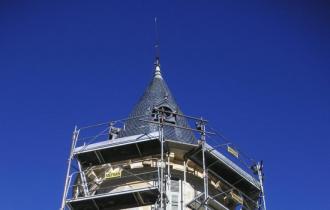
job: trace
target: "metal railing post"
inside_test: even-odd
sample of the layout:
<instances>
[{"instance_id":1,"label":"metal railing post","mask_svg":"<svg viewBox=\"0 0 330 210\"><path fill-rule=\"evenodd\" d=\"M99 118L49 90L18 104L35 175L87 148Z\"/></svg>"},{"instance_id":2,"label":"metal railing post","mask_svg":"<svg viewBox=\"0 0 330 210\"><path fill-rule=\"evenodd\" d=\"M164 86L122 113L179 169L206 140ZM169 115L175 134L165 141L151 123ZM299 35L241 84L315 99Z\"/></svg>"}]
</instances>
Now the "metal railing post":
<instances>
[{"instance_id":1,"label":"metal railing post","mask_svg":"<svg viewBox=\"0 0 330 210\"><path fill-rule=\"evenodd\" d=\"M67 195L69 187L70 173L71 169L71 165L73 157L73 153L76 145L79 133L79 132L76 125L73 132L71 148L69 157L68 161L68 165L67 170L65 181L64 190L62 199L61 206L60 210L64 210L65 208Z\"/></svg>"},{"instance_id":2,"label":"metal railing post","mask_svg":"<svg viewBox=\"0 0 330 210\"><path fill-rule=\"evenodd\" d=\"M202 118L200 123L201 123L200 127L201 131L201 135L202 151L203 167L203 171L204 189L204 206L205 210L209 210L208 209L206 202L207 204L208 194L208 177L206 165L205 156L205 149L206 151L205 145L206 141L205 124L203 121L203 119Z\"/></svg>"},{"instance_id":3,"label":"metal railing post","mask_svg":"<svg viewBox=\"0 0 330 210\"><path fill-rule=\"evenodd\" d=\"M256 166L257 168L258 177L260 182L261 191L261 195L263 207L263 210L266 210L266 203L264 190L263 181L263 165L262 161L260 162L258 162Z\"/></svg>"}]
</instances>

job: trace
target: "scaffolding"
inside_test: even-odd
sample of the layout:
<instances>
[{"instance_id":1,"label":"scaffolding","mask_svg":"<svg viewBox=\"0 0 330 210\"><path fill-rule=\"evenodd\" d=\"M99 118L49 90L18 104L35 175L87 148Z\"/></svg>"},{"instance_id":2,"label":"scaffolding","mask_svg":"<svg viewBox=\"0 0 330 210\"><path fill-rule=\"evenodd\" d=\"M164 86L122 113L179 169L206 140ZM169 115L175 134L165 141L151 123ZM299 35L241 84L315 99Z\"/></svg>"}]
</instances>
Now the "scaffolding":
<instances>
[{"instance_id":1,"label":"scaffolding","mask_svg":"<svg viewBox=\"0 0 330 210\"><path fill-rule=\"evenodd\" d=\"M241 209L253 209L266 210L263 182L263 167L262 162L255 162L248 164L241 160L240 151L228 142L211 146L207 140L208 137L217 136L217 132L207 129L207 121L202 118L193 117L155 107L152 111L154 117L152 121L144 116L134 117L140 121L157 126L157 131L145 134L141 128L141 134L122 137L118 135L121 130L125 130L125 123L133 118L114 121L78 128L74 128L61 206L60 210L70 209L75 210L94 209L98 210L115 209L123 209L144 206L150 206L159 210L171 209L170 205L176 205L178 209L196 209L215 210L240 208ZM171 139L164 133L164 128L169 126L177 129L191 131L198 135L198 143L192 144ZM183 117L196 127L180 126L168 121L168 115ZM196 193L188 201L185 197L193 182ZM179 199L169 195L173 187L176 194L180 194ZM222 148L227 152L219 152Z\"/></svg>"}]
</instances>

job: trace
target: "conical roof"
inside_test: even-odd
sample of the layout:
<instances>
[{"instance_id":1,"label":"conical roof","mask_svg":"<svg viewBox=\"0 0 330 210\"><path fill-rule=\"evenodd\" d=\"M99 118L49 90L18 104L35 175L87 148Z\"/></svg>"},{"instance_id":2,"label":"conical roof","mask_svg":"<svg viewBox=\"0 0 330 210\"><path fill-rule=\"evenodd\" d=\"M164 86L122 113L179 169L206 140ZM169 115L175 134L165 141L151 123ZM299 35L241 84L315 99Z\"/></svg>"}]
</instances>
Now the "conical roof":
<instances>
[{"instance_id":1,"label":"conical roof","mask_svg":"<svg viewBox=\"0 0 330 210\"><path fill-rule=\"evenodd\" d=\"M130 118L125 124L125 128L120 134L121 137L142 134L147 134L153 132L158 131L158 126L155 124L146 122L140 120L142 119L151 121L155 121L155 113L153 113L153 108L161 108L165 110L182 114L182 113L173 96L161 74L160 68L159 59L156 59L154 76L144 93L135 106L132 111L129 118ZM181 116L168 114L166 117L166 121L168 125L164 125L164 137L167 139L189 143L195 143L195 138L193 132L179 127L189 127L187 120ZM170 125L176 125L177 127L169 126Z\"/></svg>"}]
</instances>

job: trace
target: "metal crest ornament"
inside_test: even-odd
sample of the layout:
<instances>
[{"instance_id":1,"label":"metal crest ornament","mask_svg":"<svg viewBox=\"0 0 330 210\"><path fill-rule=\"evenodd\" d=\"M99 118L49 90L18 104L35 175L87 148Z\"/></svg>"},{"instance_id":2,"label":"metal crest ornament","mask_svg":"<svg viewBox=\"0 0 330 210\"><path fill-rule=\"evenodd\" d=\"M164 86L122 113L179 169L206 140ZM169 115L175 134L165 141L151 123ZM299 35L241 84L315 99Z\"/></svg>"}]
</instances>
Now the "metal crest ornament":
<instances>
[{"instance_id":1,"label":"metal crest ornament","mask_svg":"<svg viewBox=\"0 0 330 210\"><path fill-rule=\"evenodd\" d=\"M121 177L122 175L122 169L120 168L116 168L112 169L112 168L106 172L105 173L105 179L109 179Z\"/></svg>"}]
</instances>

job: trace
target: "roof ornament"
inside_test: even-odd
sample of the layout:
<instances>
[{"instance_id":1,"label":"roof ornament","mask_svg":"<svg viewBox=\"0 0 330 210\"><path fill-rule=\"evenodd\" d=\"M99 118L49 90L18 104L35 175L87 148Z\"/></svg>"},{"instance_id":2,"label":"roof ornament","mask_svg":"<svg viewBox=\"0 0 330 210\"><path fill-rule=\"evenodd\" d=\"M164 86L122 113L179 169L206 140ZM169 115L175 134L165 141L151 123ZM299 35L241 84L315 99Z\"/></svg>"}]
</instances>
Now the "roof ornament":
<instances>
[{"instance_id":1,"label":"roof ornament","mask_svg":"<svg viewBox=\"0 0 330 210\"><path fill-rule=\"evenodd\" d=\"M168 101L168 98L169 96L167 92L164 97L164 100L167 101Z\"/></svg>"},{"instance_id":2,"label":"roof ornament","mask_svg":"<svg viewBox=\"0 0 330 210\"><path fill-rule=\"evenodd\" d=\"M159 35L158 30L157 17L155 17L155 27L156 41L154 46L155 48L155 61L154 66L155 64L155 70L154 77L157 78L162 78L160 67L160 59L159 42Z\"/></svg>"}]
</instances>

